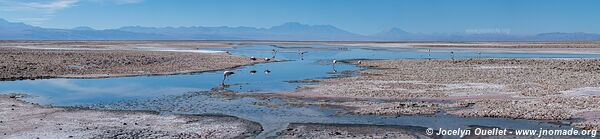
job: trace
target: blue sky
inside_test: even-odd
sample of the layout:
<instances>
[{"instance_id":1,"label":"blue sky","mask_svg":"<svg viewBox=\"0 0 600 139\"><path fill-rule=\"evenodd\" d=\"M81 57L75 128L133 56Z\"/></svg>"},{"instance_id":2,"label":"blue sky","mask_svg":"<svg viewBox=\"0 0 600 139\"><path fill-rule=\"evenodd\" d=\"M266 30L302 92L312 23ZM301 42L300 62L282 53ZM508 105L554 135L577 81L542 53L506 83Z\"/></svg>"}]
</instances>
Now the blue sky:
<instances>
[{"instance_id":1,"label":"blue sky","mask_svg":"<svg viewBox=\"0 0 600 139\"><path fill-rule=\"evenodd\" d=\"M513 34L533 34L547 32L577 32L600 33L600 0L595 0L0 0L0 17L10 21L23 22L43 27L62 28L70 28L80 26L88 26L99 29L115 28L132 25L151 26L235 26L268 27L277 25L287 22L299 22L307 24L329 24L358 34L370 34L395 27L411 32L434 33L448 33L476 31L501 31Z\"/></svg>"}]
</instances>

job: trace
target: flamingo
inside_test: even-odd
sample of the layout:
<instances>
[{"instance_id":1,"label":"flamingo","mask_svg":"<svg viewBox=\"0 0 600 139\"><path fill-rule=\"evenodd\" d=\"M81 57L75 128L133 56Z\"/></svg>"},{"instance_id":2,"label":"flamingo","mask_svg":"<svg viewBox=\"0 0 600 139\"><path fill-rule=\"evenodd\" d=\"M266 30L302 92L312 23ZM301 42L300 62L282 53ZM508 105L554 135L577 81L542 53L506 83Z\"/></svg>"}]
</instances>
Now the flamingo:
<instances>
[{"instance_id":1,"label":"flamingo","mask_svg":"<svg viewBox=\"0 0 600 139\"><path fill-rule=\"evenodd\" d=\"M431 60L432 56L431 58L431 49L428 49L428 60Z\"/></svg>"},{"instance_id":2,"label":"flamingo","mask_svg":"<svg viewBox=\"0 0 600 139\"><path fill-rule=\"evenodd\" d=\"M335 67L335 63L336 65L337 61L335 58L332 62L333 70L334 72L338 72L337 71Z\"/></svg>"},{"instance_id":3,"label":"flamingo","mask_svg":"<svg viewBox=\"0 0 600 139\"><path fill-rule=\"evenodd\" d=\"M305 60L303 58L303 55L307 52L299 52L300 57L301 55L301 60Z\"/></svg>"},{"instance_id":4,"label":"flamingo","mask_svg":"<svg viewBox=\"0 0 600 139\"><path fill-rule=\"evenodd\" d=\"M428 49L428 56L431 57L431 49Z\"/></svg>"},{"instance_id":5,"label":"flamingo","mask_svg":"<svg viewBox=\"0 0 600 139\"><path fill-rule=\"evenodd\" d=\"M222 81L222 85L225 85L225 81L227 78L227 77L232 75L235 74L234 72L230 71L224 71L223 75L224 77Z\"/></svg>"}]
</instances>

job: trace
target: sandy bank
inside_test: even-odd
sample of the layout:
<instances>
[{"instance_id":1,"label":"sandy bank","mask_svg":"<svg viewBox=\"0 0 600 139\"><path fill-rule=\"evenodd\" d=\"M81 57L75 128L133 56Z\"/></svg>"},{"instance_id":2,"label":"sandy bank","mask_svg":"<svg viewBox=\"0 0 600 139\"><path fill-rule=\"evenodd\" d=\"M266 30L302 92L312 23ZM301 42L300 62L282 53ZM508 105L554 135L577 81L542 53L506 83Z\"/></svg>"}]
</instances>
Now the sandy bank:
<instances>
[{"instance_id":1,"label":"sandy bank","mask_svg":"<svg viewBox=\"0 0 600 139\"><path fill-rule=\"evenodd\" d=\"M127 49L141 47L159 47L182 48L195 48L218 47L231 47L236 46L236 44L223 41L165 41L161 40L153 41L117 41L113 40L109 41L53 41L0 41L0 47L5 47L24 46L44 48L64 48L97 49Z\"/></svg>"},{"instance_id":2,"label":"sandy bank","mask_svg":"<svg viewBox=\"0 0 600 139\"><path fill-rule=\"evenodd\" d=\"M41 106L24 102L16 99L14 95L0 95L0 138L36 138L40 137L47 138L239 138L254 137L262 131L261 126L257 123L246 120L228 116L204 115L160 115L154 112L132 111L115 111L93 110L86 110L71 108L51 107Z\"/></svg>"},{"instance_id":3,"label":"sandy bank","mask_svg":"<svg viewBox=\"0 0 600 139\"><path fill-rule=\"evenodd\" d=\"M260 62L262 60L252 61L247 58L237 56L233 56L225 53L203 53L156 51L114 50L59 50L8 48L0 48L0 76L0 80L13 80L32 79L62 77L86 78L93 77L110 77L140 75L173 74L206 71L231 68L243 65Z\"/></svg>"},{"instance_id":4,"label":"sandy bank","mask_svg":"<svg viewBox=\"0 0 600 139\"><path fill-rule=\"evenodd\" d=\"M281 139L292 138L401 138L406 139L439 138L439 137L423 135L426 128L419 127L399 126L388 126L366 125L338 124L312 124L290 123L288 128L284 130L277 133L279 136L276 138L283 138Z\"/></svg>"},{"instance_id":5,"label":"sandy bank","mask_svg":"<svg viewBox=\"0 0 600 139\"><path fill-rule=\"evenodd\" d=\"M406 48L410 47L412 48L416 47L425 48L545 48L543 49L550 48L597 48L600 46L600 42L594 41L572 42L564 41L566 42L542 42L544 41L536 42L436 42L432 41L414 42L407 42L320 42L319 44L341 45L350 46L367 46L390 47L402 47Z\"/></svg>"},{"instance_id":6,"label":"sandy bank","mask_svg":"<svg viewBox=\"0 0 600 139\"><path fill-rule=\"evenodd\" d=\"M306 85L296 91L285 94L293 97L332 98L358 99L364 101L338 102L325 102L329 105L339 105L355 108L350 111L358 114L391 115L432 114L438 111L446 111L451 114L469 117L496 117L547 120L565 120L584 119L583 121L575 120L573 124L583 128L599 128L598 117L588 113L596 113L600 111L600 79L600 59L462 59L454 60L437 59L433 60L419 59L399 60L365 61L359 66L371 67L371 70L360 71L361 76L327 79L315 85ZM377 99L386 101L368 101L368 99Z\"/></svg>"},{"instance_id":7,"label":"sandy bank","mask_svg":"<svg viewBox=\"0 0 600 139\"><path fill-rule=\"evenodd\" d=\"M323 42L320 44L329 45L356 46L367 46L380 47L388 49L392 49L413 48L422 49L426 51L431 50L431 52L451 52L474 53L482 52L483 53L543 53L566 54L600 54L600 42Z\"/></svg>"}]
</instances>

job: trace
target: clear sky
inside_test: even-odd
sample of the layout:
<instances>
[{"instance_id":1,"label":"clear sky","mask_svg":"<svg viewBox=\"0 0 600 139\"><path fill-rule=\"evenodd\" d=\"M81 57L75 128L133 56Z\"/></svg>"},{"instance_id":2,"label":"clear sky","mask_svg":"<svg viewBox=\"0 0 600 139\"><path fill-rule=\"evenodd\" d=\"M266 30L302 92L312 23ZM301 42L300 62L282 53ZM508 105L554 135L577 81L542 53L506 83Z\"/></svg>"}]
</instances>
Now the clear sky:
<instances>
[{"instance_id":1,"label":"clear sky","mask_svg":"<svg viewBox=\"0 0 600 139\"><path fill-rule=\"evenodd\" d=\"M513 34L531 34L547 32L577 32L600 33L600 0L0 0L0 17L10 21L23 22L37 26L57 28L70 28L80 26L87 26L99 29L115 28L134 25L163 27L168 26L235 26L268 27L277 25L287 22L299 22L307 24L329 24L358 34L371 34L394 27L403 29L410 32L435 33L448 33L478 30L486 31L495 30L509 31Z\"/></svg>"}]
</instances>

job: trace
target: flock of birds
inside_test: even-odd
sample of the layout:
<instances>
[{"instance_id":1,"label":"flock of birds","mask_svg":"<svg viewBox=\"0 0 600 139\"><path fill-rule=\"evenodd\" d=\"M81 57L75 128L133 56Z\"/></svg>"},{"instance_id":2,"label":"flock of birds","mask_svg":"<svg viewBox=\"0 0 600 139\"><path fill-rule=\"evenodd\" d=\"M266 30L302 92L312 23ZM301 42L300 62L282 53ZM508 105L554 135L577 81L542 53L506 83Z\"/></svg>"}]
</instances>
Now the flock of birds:
<instances>
[{"instance_id":1,"label":"flock of birds","mask_svg":"<svg viewBox=\"0 0 600 139\"><path fill-rule=\"evenodd\" d=\"M221 83L223 85L225 85L225 81L227 78L228 77L236 73L232 71L224 71L223 75L223 79ZM275 59L277 52L277 50L273 49L272 50L273 56L270 58L264 58L264 61L268 62L272 60L271 58ZM333 58L332 63L333 72L337 72L336 67L335 67L338 61L335 58L334 60ZM301 58L301 60L304 60L304 54L309 52L298 52ZM453 61L455 56L453 51L450 52L451 58ZM265 69L264 73L266 74L270 74L272 72L268 69ZM257 59L257 58L253 56L249 58L251 59L249 60L256 61ZM257 71L253 69L253 70L248 71L251 73L249 74L255 74ZM428 49L429 57L431 57L431 49ZM359 59L357 62L357 64L361 64L362 63ZM480 57L481 57L481 52L477 52Z\"/></svg>"},{"instance_id":2,"label":"flock of birds","mask_svg":"<svg viewBox=\"0 0 600 139\"><path fill-rule=\"evenodd\" d=\"M221 85L225 85L225 81L227 78L228 77L234 74L235 74L235 72L226 70L226 71L223 72L223 79L221 83ZM335 65L336 65L338 61L335 59L333 59L332 62L333 71L336 72L338 71L335 69ZM303 58L305 53L309 53L307 52L298 52L301 58L301 60L304 60L304 58ZM272 58L274 59L276 56L277 51L274 49L272 50L273 54ZM266 74L270 74L272 72L268 69L265 69L264 73ZM249 58L252 61L254 61L259 60L255 57L253 56ZM253 69L249 71L251 75L252 74L255 74L257 71ZM264 58L264 61L268 62L272 60L271 58ZM356 63L358 64L361 64L362 62L360 60Z\"/></svg>"}]
</instances>

